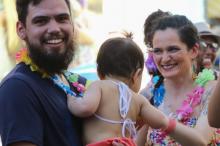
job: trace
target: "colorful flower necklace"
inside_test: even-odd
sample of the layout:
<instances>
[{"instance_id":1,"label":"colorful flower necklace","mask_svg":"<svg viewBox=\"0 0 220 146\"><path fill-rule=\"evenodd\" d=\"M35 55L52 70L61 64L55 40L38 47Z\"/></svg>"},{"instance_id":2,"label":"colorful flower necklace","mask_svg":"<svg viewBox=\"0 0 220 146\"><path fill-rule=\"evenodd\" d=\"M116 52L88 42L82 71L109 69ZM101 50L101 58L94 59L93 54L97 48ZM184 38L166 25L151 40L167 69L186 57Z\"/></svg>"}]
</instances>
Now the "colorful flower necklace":
<instances>
[{"instance_id":1,"label":"colorful flower necklace","mask_svg":"<svg viewBox=\"0 0 220 146\"><path fill-rule=\"evenodd\" d=\"M181 106L181 107L176 110L177 118L177 120L181 122L186 125L193 125L196 123L196 119L195 118L191 118L192 115L194 110L193 109L201 103L202 96L205 90L204 87L208 81L214 80L215 78L214 73L213 71L208 69L204 69L197 77L195 81L196 86L192 93L187 95L187 97L183 102ZM167 135L164 131L160 130L153 130L153 131L150 135L150 139L155 143L160 143L161 145L168 146L171 144L175 143L175 141L171 139L170 141L166 141L164 140Z\"/></svg>"},{"instance_id":2,"label":"colorful flower necklace","mask_svg":"<svg viewBox=\"0 0 220 146\"><path fill-rule=\"evenodd\" d=\"M83 84L79 83L79 75L65 71L64 74L64 75L68 81L68 83L69 81L71 86L66 85L61 79L60 76L56 75L54 75L50 77L56 85L62 89L67 95L69 95L77 97L82 97L85 90L85 86ZM75 87L72 89L70 88L72 87L70 86Z\"/></svg>"},{"instance_id":3,"label":"colorful flower necklace","mask_svg":"<svg viewBox=\"0 0 220 146\"><path fill-rule=\"evenodd\" d=\"M42 73L42 77L44 78L48 78L49 76L49 74L44 71L40 69L39 68L36 64L34 64L28 55L28 52L26 48L23 48L19 50L16 54L16 63L24 62L25 64L30 66L31 71L38 71L41 75Z\"/></svg>"},{"instance_id":4,"label":"colorful flower necklace","mask_svg":"<svg viewBox=\"0 0 220 146\"><path fill-rule=\"evenodd\" d=\"M25 64L30 66L31 71L36 71L42 74L42 78L48 78L50 79L67 94L72 95L70 96L82 97L86 87L90 84L90 82L84 78L77 74L67 71L63 71L63 74L67 80L69 82L70 86L66 85L61 79L59 75L56 74L51 76L46 72L42 70L35 64L33 62L29 56L28 57L28 52L26 48L23 48L17 52L16 55L16 61L17 63L22 62L26 63Z\"/></svg>"}]
</instances>

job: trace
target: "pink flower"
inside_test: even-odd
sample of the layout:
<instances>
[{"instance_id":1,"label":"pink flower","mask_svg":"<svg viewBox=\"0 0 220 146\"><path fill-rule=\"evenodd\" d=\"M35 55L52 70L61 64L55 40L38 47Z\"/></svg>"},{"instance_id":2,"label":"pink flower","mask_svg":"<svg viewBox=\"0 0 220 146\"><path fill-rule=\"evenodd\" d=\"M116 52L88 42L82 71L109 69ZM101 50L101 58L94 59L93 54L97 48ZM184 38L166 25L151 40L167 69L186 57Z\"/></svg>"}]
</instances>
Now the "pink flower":
<instances>
[{"instance_id":1,"label":"pink flower","mask_svg":"<svg viewBox=\"0 0 220 146\"><path fill-rule=\"evenodd\" d=\"M177 110L178 119L180 120L184 120L188 119L191 115L193 111L192 106L191 108L190 104L185 102L186 103L183 103L181 107Z\"/></svg>"},{"instance_id":2,"label":"pink flower","mask_svg":"<svg viewBox=\"0 0 220 146\"><path fill-rule=\"evenodd\" d=\"M85 89L84 85L81 84L77 82L73 82L72 84L75 88L76 86L77 91L82 93L83 91L84 93Z\"/></svg>"},{"instance_id":3,"label":"pink flower","mask_svg":"<svg viewBox=\"0 0 220 146\"><path fill-rule=\"evenodd\" d=\"M194 107L201 103L201 97L204 92L204 88L202 87L198 86L193 90L192 94L189 94L185 100L183 102L181 106L177 111L179 121L180 120L188 120L193 112L193 107Z\"/></svg>"}]
</instances>

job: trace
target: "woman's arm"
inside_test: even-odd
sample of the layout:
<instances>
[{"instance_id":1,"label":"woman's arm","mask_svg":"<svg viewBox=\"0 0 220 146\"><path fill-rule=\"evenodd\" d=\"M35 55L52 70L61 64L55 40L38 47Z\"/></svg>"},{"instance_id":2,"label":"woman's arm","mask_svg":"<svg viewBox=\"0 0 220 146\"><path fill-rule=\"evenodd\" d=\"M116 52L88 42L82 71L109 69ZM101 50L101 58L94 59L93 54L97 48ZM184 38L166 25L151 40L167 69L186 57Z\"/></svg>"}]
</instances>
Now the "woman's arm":
<instances>
[{"instance_id":1,"label":"woman's arm","mask_svg":"<svg viewBox=\"0 0 220 146\"><path fill-rule=\"evenodd\" d=\"M100 81L96 81L92 83L91 84L86 91L83 97L82 98L78 97L70 96L72 95L67 95L67 101L68 107L72 114L74 114L76 116L83 117L87 117L93 115L96 111L99 105L101 97L101 83Z\"/></svg>"},{"instance_id":2,"label":"woman's arm","mask_svg":"<svg viewBox=\"0 0 220 146\"><path fill-rule=\"evenodd\" d=\"M220 76L217 81L217 83L213 93L210 98L208 109L208 121L211 126L218 128L220 128L220 115L219 117L220 113Z\"/></svg>"}]
</instances>

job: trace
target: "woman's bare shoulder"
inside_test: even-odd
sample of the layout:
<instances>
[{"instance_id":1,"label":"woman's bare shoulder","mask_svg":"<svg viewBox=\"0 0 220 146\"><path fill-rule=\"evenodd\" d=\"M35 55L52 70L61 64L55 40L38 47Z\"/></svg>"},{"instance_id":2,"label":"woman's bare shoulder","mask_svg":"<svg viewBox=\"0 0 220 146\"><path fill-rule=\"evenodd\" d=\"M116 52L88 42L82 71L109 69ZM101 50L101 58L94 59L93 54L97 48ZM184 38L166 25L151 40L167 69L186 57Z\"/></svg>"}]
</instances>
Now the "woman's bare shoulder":
<instances>
[{"instance_id":1,"label":"woman's bare shoulder","mask_svg":"<svg viewBox=\"0 0 220 146\"><path fill-rule=\"evenodd\" d=\"M146 98L146 99L150 100L152 96L151 97L150 86L148 85L142 89L141 90L139 93L140 94Z\"/></svg>"}]
</instances>

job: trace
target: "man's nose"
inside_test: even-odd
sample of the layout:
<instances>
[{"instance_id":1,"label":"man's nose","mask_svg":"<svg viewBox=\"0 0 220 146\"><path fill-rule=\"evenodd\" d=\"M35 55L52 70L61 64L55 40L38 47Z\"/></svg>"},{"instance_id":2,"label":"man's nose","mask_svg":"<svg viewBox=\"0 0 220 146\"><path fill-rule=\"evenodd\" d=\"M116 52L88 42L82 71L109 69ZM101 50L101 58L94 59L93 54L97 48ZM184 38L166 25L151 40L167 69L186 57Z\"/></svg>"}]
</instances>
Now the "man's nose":
<instances>
[{"instance_id":1,"label":"man's nose","mask_svg":"<svg viewBox=\"0 0 220 146\"><path fill-rule=\"evenodd\" d=\"M55 20L51 20L48 26L48 33L55 33L60 32L60 27L59 22L58 24Z\"/></svg>"}]
</instances>

